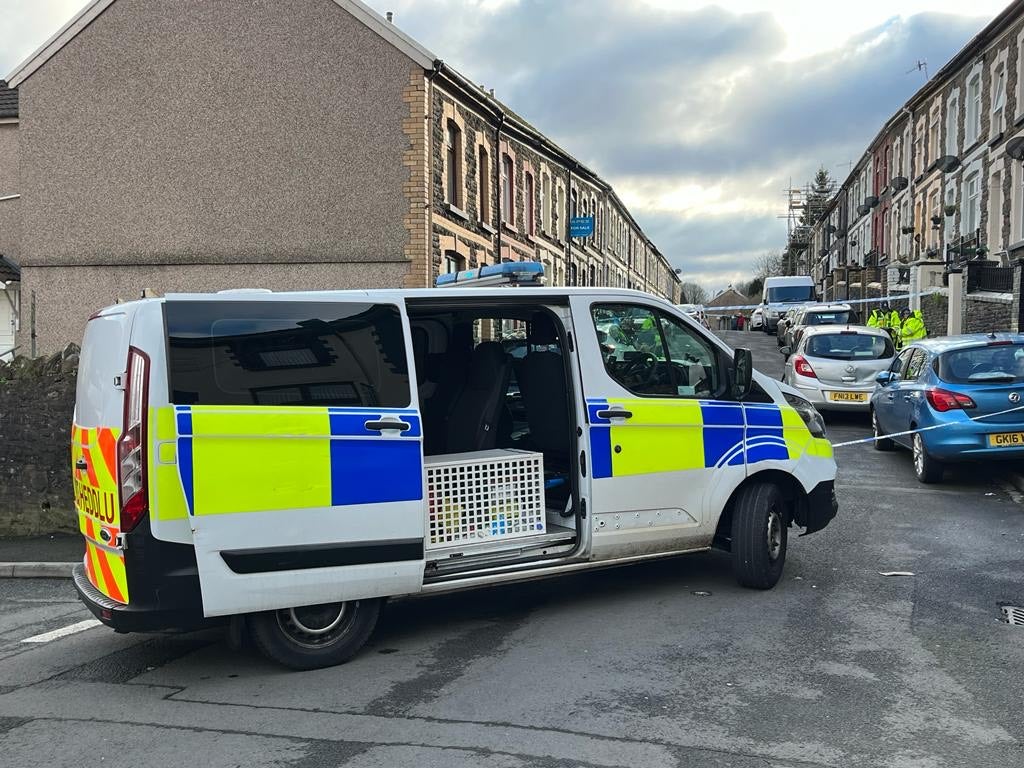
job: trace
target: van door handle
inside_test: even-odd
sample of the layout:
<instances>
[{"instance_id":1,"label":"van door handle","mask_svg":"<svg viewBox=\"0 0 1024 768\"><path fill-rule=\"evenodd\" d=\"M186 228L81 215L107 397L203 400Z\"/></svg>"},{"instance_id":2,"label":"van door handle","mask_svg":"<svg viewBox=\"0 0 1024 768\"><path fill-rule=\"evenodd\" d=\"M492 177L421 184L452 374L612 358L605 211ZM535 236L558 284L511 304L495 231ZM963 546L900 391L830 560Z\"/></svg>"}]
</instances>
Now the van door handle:
<instances>
[{"instance_id":1,"label":"van door handle","mask_svg":"<svg viewBox=\"0 0 1024 768\"><path fill-rule=\"evenodd\" d=\"M618 418L629 419L634 415L629 411L623 410L613 410L610 409L606 410L600 410L595 413L596 417L604 419Z\"/></svg>"},{"instance_id":2,"label":"van door handle","mask_svg":"<svg viewBox=\"0 0 1024 768\"><path fill-rule=\"evenodd\" d=\"M412 428L410 423L399 421L383 420L375 421L371 420L364 423L364 428L370 431L380 431L389 430L406 431Z\"/></svg>"},{"instance_id":3,"label":"van door handle","mask_svg":"<svg viewBox=\"0 0 1024 768\"><path fill-rule=\"evenodd\" d=\"M79 458L75 463L75 468L81 471L85 471L88 469L88 465L84 458Z\"/></svg>"}]
</instances>

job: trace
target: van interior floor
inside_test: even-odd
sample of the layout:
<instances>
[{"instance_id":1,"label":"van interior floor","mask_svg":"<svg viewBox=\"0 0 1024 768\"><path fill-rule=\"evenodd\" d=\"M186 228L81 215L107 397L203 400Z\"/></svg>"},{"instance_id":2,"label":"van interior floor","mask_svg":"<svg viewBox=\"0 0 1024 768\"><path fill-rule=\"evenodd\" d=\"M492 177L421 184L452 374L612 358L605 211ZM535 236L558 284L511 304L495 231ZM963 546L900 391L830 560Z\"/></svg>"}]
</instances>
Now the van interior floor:
<instances>
[{"instance_id":1,"label":"van interior floor","mask_svg":"<svg viewBox=\"0 0 1024 768\"><path fill-rule=\"evenodd\" d=\"M517 538L507 538L474 542L461 542L452 546L427 549L427 573L431 575L465 570L469 567L491 565L499 563L566 553L575 546L576 531L572 528L548 522L545 533L528 535Z\"/></svg>"}]
</instances>

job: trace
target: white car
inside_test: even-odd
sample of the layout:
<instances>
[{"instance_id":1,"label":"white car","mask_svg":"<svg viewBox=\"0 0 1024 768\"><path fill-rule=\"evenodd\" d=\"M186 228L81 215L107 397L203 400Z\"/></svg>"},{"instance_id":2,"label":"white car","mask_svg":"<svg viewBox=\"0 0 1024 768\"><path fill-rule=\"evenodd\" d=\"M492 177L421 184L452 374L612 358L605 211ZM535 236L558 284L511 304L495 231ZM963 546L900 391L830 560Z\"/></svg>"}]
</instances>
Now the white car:
<instances>
[{"instance_id":1,"label":"white car","mask_svg":"<svg viewBox=\"0 0 1024 768\"><path fill-rule=\"evenodd\" d=\"M680 304L679 307L682 311L704 327L710 329L710 327L706 312L702 305L692 304Z\"/></svg>"}]
</instances>

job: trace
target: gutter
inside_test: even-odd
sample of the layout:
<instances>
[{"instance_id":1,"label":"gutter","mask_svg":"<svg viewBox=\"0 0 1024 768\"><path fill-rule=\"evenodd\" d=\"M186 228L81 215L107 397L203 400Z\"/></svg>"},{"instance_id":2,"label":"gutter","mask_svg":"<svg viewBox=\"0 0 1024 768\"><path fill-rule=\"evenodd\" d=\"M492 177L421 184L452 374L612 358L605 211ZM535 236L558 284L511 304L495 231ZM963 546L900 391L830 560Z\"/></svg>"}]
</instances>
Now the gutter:
<instances>
[{"instance_id":1,"label":"gutter","mask_svg":"<svg viewBox=\"0 0 1024 768\"><path fill-rule=\"evenodd\" d=\"M433 67L427 78L427 112L425 116L427 136L426 148L428 153L428 175L425 188L427 216L427 241L426 246L427 272L427 288L431 287L433 279L433 215L434 211L433 196L433 188L435 168L433 144L433 81L444 65L442 59L434 59Z\"/></svg>"}]
</instances>

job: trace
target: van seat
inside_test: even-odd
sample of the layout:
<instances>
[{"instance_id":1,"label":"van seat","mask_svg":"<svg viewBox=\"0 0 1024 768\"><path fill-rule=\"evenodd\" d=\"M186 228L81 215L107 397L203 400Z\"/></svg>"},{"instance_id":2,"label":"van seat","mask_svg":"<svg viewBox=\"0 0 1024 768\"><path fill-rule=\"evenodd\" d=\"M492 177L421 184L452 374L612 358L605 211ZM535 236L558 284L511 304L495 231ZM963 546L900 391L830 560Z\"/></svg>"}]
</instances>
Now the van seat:
<instances>
[{"instance_id":1,"label":"van seat","mask_svg":"<svg viewBox=\"0 0 1024 768\"><path fill-rule=\"evenodd\" d=\"M472 452L492 449L496 446L499 422L505 407L505 397L508 389L512 363L499 342L483 342L473 350L464 387L452 404L448 417L446 453Z\"/></svg>"}]
</instances>

